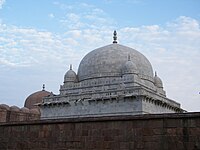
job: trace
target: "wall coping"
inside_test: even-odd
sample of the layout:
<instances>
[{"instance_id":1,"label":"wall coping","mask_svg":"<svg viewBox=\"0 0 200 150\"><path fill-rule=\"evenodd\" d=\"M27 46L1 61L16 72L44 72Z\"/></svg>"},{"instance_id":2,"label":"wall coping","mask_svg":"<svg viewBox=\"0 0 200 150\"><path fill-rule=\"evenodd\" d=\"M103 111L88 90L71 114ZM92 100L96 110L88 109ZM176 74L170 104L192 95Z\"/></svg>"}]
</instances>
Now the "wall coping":
<instances>
[{"instance_id":1,"label":"wall coping","mask_svg":"<svg viewBox=\"0 0 200 150\"><path fill-rule=\"evenodd\" d=\"M67 123L73 123L92 122L99 122L114 121L118 121L143 120L147 120L165 119L171 119L190 118L200 118L200 112L189 112L185 113L174 113L156 114L151 114L133 115L126 115L108 116L90 117L85 117L67 118L50 119L38 120L25 121L13 122L6 122L0 123L0 127L3 126L12 126L29 125L48 124Z\"/></svg>"}]
</instances>

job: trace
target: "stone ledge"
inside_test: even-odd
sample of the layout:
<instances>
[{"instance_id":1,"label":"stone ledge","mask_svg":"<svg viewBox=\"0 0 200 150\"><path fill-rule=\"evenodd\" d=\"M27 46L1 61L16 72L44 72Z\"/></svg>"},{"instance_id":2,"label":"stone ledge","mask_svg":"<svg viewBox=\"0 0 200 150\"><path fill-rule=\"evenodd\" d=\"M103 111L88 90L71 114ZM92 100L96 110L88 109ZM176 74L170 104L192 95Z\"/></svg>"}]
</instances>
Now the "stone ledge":
<instances>
[{"instance_id":1,"label":"stone ledge","mask_svg":"<svg viewBox=\"0 0 200 150\"><path fill-rule=\"evenodd\" d=\"M175 113L157 114L150 114L136 115L116 116L112 116L94 117L84 117L70 118L66 118L52 119L40 120L24 121L16 122L0 123L0 126L14 126L23 125L30 124L28 125L41 124L49 124L64 123L81 122L95 122L112 121L120 121L137 120L142 120L159 119L168 119L193 118L200 118L200 112L191 112L189 113Z\"/></svg>"}]
</instances>

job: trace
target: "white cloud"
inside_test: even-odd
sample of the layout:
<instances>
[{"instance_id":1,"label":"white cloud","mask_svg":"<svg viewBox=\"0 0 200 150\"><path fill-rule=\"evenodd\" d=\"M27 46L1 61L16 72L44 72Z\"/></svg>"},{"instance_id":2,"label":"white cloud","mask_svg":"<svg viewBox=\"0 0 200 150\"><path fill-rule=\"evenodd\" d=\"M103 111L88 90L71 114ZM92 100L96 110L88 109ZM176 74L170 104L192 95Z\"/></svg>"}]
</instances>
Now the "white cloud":
<instances>
[{"instance_id":1,"label":"white cloud","mask_svg":"<svg viewBox=\"0 0 200 150\"><path fill-rule=\"evenodd\" d=\"M5 2L5 0L0 0L0 9L2 9L2 7Z\"/></svg>"},{"instance_id":2,"label":"white cloud","mask_svg":"<svg viewBox=\"0 0 200 150\"><path fill-rule=\"evenodd\" d=\"M111 18L101 9L95 7L95 6L84 3L76 3L73 5L66 5L59 3L60 4L56 4L61 7L60 8L64 10L66 14L65 17L61 18L60 21L64 27L65 28L68 30L85 29L101 29L109 27L111 27L113 23L114 22L112 18Z\"/></svg>"},{"instance_id":3,"label":"white cloud","mask_svg":"<svg viewBox=\"0 0 200 150\"><path fill-rule=\"evenodd\" d=\"M74 13L69 13L66 15L68 20L71 22L78 22L80 19L79 15L78 15Z\"/></svg>"},{"instance_id":4,"label":"white cloud","mask_svg":"<svg viewBox=\"0 0 200 150\"><path fill-rule=\"evenodd\" d=\"M48 14L48 17L52 19L56 17L55 16L53 13L49 13L51 14Z\"/></svg>"},{"instance_id":5,"label":"white cloud","mask_svg":"<svg viewBox=\"0 0 200 150\"><path fill-rule=\"evenodd\" d=\"M136 5L140 4L144 4L147 3L143 0L123 0L123 3L132 4ZM104 0L107 5L108 2L108 4L117 2L114 0Z\"/></svg>"},{"instance_id":6,"label":"white cloud","mask_svg":"<svg viewBox=\"0 0 200 150\"><path fill-rule=\"evenodd\" d=\"M39 31L34 29L28 28L19 28L15 26L4 26L0 32L1 35L0 42L2 45L0 48L0 61L1 65L11 64L9 65L12 66L23 66L26 64L25 66L42 65L47 65L46 62L49 61L51 62L47 64L51 64L52 60L56 61L56 62L60 63L65 59L61 59L67 55L70 56L73 54L76 55L72 50L70 46L67 46L70 44L63 41L65 41L61 36L44 31Z\"/></svg>"}]
</instances>

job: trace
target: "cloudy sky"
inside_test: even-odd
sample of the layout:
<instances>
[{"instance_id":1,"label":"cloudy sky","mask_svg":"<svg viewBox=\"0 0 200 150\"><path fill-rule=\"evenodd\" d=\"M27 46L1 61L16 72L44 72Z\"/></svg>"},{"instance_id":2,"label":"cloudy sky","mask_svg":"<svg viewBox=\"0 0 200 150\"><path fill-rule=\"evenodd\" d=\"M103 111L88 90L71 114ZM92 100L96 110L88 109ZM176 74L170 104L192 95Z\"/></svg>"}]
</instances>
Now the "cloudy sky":
<instances>
[{"instance_id":1,"label":"cloudy sky","mask_svg":"<svg viewBox=\"0 0 200 150\"><path fill-rule=\"evenodd\" d=\"M0 0L0 103L22 107L27 96L42 89L42 83L46 84L46 90L59 94L59 87L63 82L63 76L68 69L71 63L75 71L84 55L96 48L112 43L112 36L113 30L117 30L119 43L136 49L145 55L150 61L154 69L163 81L164 87L169 98L175 100L181 104L183 108L189 111L200 111L200 0L168 0L166 1L156 0L66 0Z\"/></svg>"}]
</instances>

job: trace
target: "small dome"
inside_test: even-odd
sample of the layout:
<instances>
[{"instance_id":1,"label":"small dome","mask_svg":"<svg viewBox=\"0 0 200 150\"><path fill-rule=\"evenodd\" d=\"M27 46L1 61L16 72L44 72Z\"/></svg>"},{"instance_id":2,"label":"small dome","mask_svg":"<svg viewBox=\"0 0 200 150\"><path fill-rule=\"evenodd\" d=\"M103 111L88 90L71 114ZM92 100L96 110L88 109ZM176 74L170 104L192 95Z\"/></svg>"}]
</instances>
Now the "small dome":
<instances>
[{"instance_id":1,"label":"small dome","mask_svg":"<svg viewBox=\"0 0 200 150\"><path fill-rule=\"evenodd\" d=\"M138 71L137 67L130 59L130 54L128 57L128 60L125 64L122 69L122 74L136 73L138 73Z\"/></svg>"},{"instance_id":2,"label":"small dome","mask_svg":"<svg viewBox=\"0 0 200 150\"><path fill-rule=\"evenodd\" d=\"M35 106L35 104L42 103L43 98L50 95L50 92L44 90L44 86L42 91L40 91L36 92L27 97L27 99L25 101L24 107L31 109L33 108L37 108L37 106Z\"/></svg>"},{"instance_id":3,"label":"small dome","mask_svg":"<svg viewBox=\"0 0 200 150\"><path fill-rule=\"evenodd\" d=\"M157 86L159 88L163 88L163 85L162 80L158 77L156 72L155 71L154 82L155 86Z\"/></svg>"},{"instance_id":4,"label":"small dome","mask_svg":"<svg viewBox=\"0 0 200 150\"><path fill-rule=\"evenodd\" d=\"M10 107L8 105L4 104L0 104L0 107L1 109L10 110Z\"/></svg>"},{"instance_id":5,"label":"small dome","mask_svg":"<svg viewBox=\"0 0 200 150\"><path fill-rule=\"evenodd\" d=\"M21 107L21 111L26 113L30 113L30 110L28 108L24 107L22 109Z\"/></svg>"},{"instance_id":6,"label":"small dome","mask_svg":"<svg viewBox=\"0 0 200 150\"><path fill-rule=\"evenodd\" d=\"M67 82L76 82L77 81L77 77L76 73L72 70L72 65L70 65L70 70L67 71L64 77L64 83Z\"/></svg>"},{"instance_id":7,"label":"small dome","mask_svg":"<svg viewBox=\"0 0 200 150\"><path fill-rule=\"evenodd\" d=\"M10 110L13 111L19 112L20 110L20 108L16 106L12 106L11 105Z\"/></svg>"}]
</instances>

